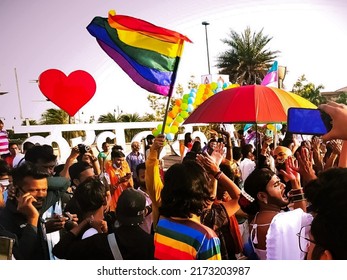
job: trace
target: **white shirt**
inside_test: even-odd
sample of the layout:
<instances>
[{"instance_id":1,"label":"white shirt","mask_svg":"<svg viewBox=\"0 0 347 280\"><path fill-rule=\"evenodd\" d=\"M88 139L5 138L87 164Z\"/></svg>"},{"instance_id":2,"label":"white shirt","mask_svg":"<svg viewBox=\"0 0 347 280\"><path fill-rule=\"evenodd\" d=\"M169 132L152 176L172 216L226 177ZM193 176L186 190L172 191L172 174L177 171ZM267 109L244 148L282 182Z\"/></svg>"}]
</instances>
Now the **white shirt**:
<instances>
[{"instance_id":1,"label":"white shirt","mask_svg":"<svg viewBox=\"0 0 347 280\"><path fill-rule=\"evenodd\" d=\"M240 168L243 182L245 182L246 178L250 175L249 174L253 172L256 166L255 162L247 158L244 158L241 162L239 166Z\"/></svg>"},{"instance_id":2,"label":"white shirt","mask_svg":"<svg viewBox=\"0 0 347 280\"><path fill-rule=\"evenodd\" d=\"M23 159L25 155L21 153L17 153L19 154L15 154L17 155L14 157L12 165L13 165L13 168L17 167L19 162L21 161L22 164L23 162L25 161L21 159Z\"/></svg>"}]
</instances>

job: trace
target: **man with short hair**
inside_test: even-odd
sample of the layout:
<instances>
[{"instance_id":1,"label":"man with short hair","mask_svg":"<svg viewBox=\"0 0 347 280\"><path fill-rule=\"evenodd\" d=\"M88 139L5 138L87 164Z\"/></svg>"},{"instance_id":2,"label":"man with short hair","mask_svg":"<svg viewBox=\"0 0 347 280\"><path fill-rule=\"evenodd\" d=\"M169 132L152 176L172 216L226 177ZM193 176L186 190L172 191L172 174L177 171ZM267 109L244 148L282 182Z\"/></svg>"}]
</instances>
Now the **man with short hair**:
<instances>
[{"instance_id":1,"label":"man with short hair","mask_svg":"<svg viewBox=\"0 0 347 280\"><path fill-rule=\"evenodd\" d=\"M139 142L137 141L135 141L131 143L131 146L132 152L131 152L127 155L126 160L131 170L135 188L138 188L139 184L139 181L136 172L136 168L140 163L144 163L145 162L145 158L144 154L140 152L140 148L141 146Z\"/></svg>"},{"instance_id":2,"label":"man with short hair","mask_svg":"<svg viewBox=\"0 0 347 280\"><path fill-rule=\"evenodd\" d=\"M73 164L69 167L69 174L72 184L74 190L78 188L78 186L82 183L87 179L95 176L94 170L92 166L88 163L84 161L80 161ZM77 214L77 215L80 220L81 214L80 209L76 200L73 194L71 198L65 205L64 210L66 212L73 213Z\"/></svg>"},{"instance_id":3,"label":"man with short hair","mask_svg":"<svg viewBox=\"0 0 347 280\"><path fill-rule=\"evenodd\" d=\"M20 151L17 144L13 142L10 142L9 145L10 156L9 154L5 159L5 160L9 165L12 169L14 167L13 164L14 159L16 156L16 155L20 154Z\"/></svg>"},{"instance_id":4,"label":"man with short hair","mask_svg":"<svg viewBox=\"0 0 347 280\"><path fill-rule=\"evenodd\" d=\"M13 252L15 259L38 260L42 260L49 259L49 255L48 246L45 237L45 226L42 217L42 213L50 207L55 200L56 193L50 192L47 198L48 191L47 178L49 175L47 171L30 163L26 163L14 169L12 173L13 179L13 184L16 190L16 199L7 199L6 206L0 214L0 225L6 230L16 235L18 242L14 248Z\"/></svg>"},{"instance_id":5,"label":"man with short hair","mask_svg":"<svg viewBox=\"0 0 347 280\"><path fill-rule=\"evenodd\" d=\"M53 147L45 144L46 145L36 145L27 151L25 155L25 161L34 164L37 168L41 168L48 172L49 176L47 179L48 185L48 191L55 194L54 199L45 213L42 213L42 217L46 220L45 225L49 247L49 251L50 253L54 245L60 238L60 231L64 229L65 223L69 219L63 216L64 203L70 198L68 193L66 192L70 184L70 180L61 176L53 176L57 161L57 157L54 153ZM76 213L71 213L72 221L77 221L77 217ZM55 258L52 254L50 257Z\"/></svg>"},{"instance_id":6,"label":"man with short hair","mask_svg":"<svg viewBox=\"0 0 347 280\"><path fill-rule=\"evenodd\" d=\"M111 152L111 161L106 163L105 170L109 177L110 181L110 188L112 196L110 207L110 211L115 211L118 199L120 195L125 189L130 188L134 185L130 168L126 160L125 161L125 156L123 152L119 150Z\"/></svg>"}]
</instances>

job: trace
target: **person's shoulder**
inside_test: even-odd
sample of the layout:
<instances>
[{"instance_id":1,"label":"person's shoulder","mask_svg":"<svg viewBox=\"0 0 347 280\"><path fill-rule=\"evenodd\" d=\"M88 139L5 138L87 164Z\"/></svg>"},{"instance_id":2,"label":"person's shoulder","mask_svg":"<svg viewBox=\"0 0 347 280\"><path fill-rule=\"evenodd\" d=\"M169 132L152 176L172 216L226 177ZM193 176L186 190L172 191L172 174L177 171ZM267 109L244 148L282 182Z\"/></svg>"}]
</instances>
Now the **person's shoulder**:
<instances>
[{"instance_id":1,"label":"person's shoulder","mask_svg":"<svg viewBox=\"0 0 347 280\"><path fill-rule=\"evenodd\" d=\"M203 224L213 228L217 227L218 228L219 228L228 222L229 219L228 214L225 207L224 207L223 203L214 203L211 208L204 211L201 217L202 223Z\"/></svg>"},{"instance_id":2,"label":"person's shoulder","mask_svg":"<svg viewBox=\"0 0 347 280\"><path fill-rule=\"evenodd\" d=\"M50 190L55 191L53 190L63 191L67 189L70 185L71 184L70 180L66 178L61 176L52 177L54 176L52 176L47 178L48 186L48 190Z\"/></svg>"},{"instance_id":3,"label":"person's shoulder","mask_svg":"<svg viewBox=\"0 0 347 280\"><path fill-rule=\"evenodd\" d=\"M198 232L202 235L209 239L216 237L218 237L217 236L214 230L209 227L199 223L192 221L188 220L186 224L187 225L193 229L197 232Z\"/></svg>"}]
</instances>

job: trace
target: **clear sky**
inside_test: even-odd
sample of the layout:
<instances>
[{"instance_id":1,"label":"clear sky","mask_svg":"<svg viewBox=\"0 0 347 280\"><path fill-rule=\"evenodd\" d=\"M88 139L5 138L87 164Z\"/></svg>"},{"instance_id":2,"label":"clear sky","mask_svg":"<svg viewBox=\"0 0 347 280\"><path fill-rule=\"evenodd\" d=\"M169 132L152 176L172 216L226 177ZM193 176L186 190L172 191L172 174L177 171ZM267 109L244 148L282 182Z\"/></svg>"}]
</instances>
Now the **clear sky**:
<instances>
[{"instance_id":1,"label":"clear sky","mask_svg":"<svg viewBox=\"0 0 347 280\"><path fill-rule=\"evenodd\" d=\"M194 75L198 84L201 76L208 73L205 36L205 30L202 21L209 21L208 34L211 66L215 65L215 57L227 48L220 40L227 37L230 29L241 32L248 26L254 31L260 31L263 27L263 33L273 38L269 46L270 50L281 50L278 59L279 65L287 66L289 72L283 82L289 91L300 75L305 74L308 80L317 85L322 84L326 91L334 91L347 85L345 68L347 64L346 48L347 44L347 0L241 0L237 1L223 0L206 0L202 1L190 0L126 0L58 0L0 0L0 91L9 91L7 95L0 96L0 118L5 118L5 128L20 124L20 111L14 68L17 72L19 93L21 98L23 118L38 119L47 108L58 108L50 102L37 102L45 99L36 84L29 81L37 79L42 72L51 68L58 69L68 74L76 70L85 70L93 76L97 84L97 90L93 98L75 116L88 121L91 114L96 116L119 109L127 113L139 113L152 112L146 99L148 93L136 85L100 48L93 37L87 32L86 27L95 16L107 17L109 9L115 9L117 13L137 17L184 34L192 40L193 44L186 43L179 70L176 84L181 82L185 87L190 76ZM217 73L217 69L212 66L212 73Z\"/></svg>"}]
</instances>

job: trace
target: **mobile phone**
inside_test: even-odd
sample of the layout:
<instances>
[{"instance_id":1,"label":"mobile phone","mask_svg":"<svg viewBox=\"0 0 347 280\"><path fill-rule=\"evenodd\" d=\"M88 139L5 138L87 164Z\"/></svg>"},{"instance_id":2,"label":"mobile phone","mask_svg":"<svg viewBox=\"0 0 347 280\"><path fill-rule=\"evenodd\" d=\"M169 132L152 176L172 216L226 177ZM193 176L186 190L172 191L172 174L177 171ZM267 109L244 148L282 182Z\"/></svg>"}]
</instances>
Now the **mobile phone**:
<instances>
[{"instance_id":1,"label":"mobile phone","mask_svg":"<svg viewBox=\"0 0 347 280\"><path fill-rule=\"evenodd\" d=\"M295 134L312 135L323 135L330 131L332 127L332 120L330 116L324 112L318 109L298 108L293 107L288 109L287 122L287 131Z\"/></svg>"},{"instance_id":2,"label":"mobile phone","mask_svg":"<svg viewBox=\"0 0 347 280\"><path fill-rule=\"evenodd\" d=\"M16 187L15 188L15 197L17 197L17 198L21 195L22 191L18 186Z\"/></svg>"}]
</instances>

